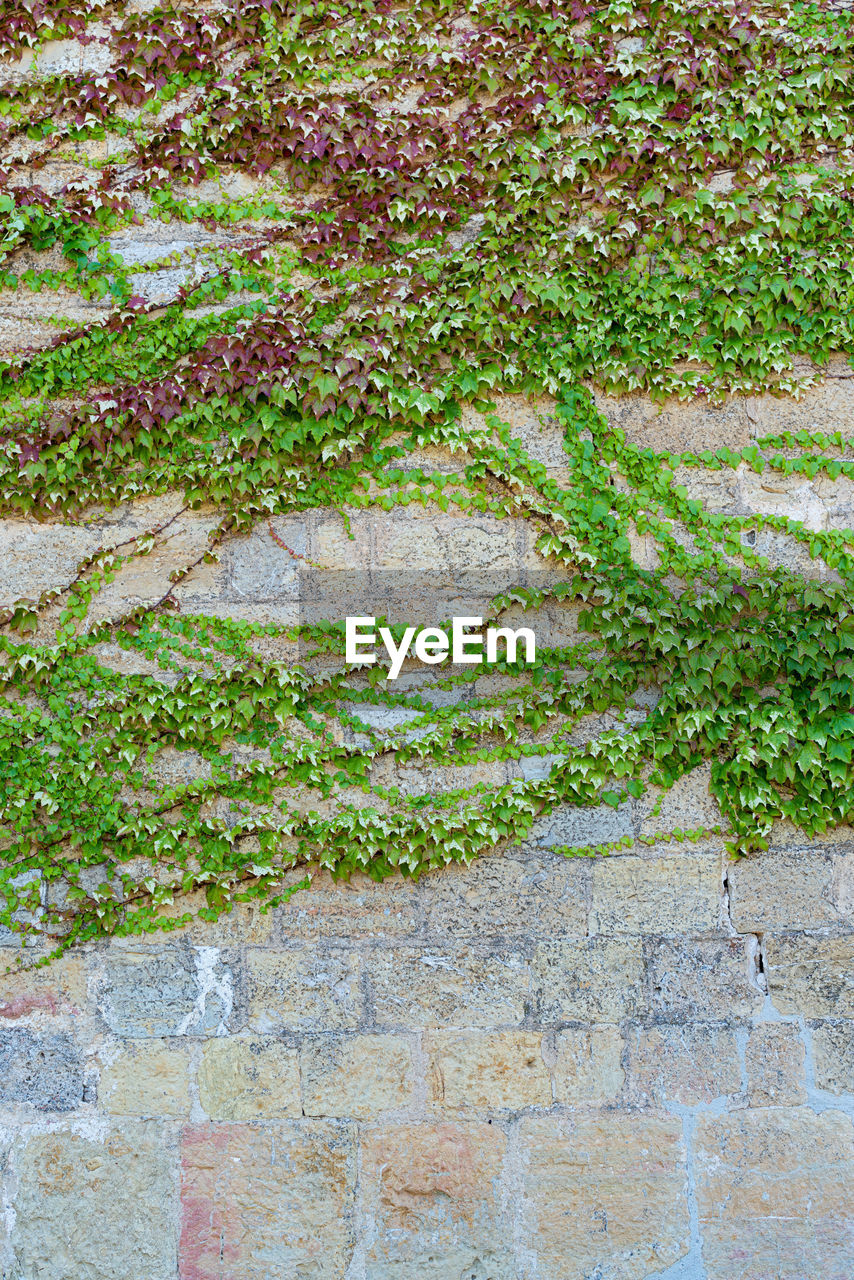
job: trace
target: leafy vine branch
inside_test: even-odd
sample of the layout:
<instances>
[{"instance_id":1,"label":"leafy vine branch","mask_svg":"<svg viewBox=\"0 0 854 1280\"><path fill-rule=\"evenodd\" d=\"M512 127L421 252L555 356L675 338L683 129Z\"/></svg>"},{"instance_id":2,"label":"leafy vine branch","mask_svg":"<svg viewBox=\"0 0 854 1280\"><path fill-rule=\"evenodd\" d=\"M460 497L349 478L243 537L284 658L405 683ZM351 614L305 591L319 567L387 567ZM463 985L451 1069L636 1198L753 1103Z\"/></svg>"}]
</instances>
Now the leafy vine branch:
<instances>
[{"instance_id":1,"label":"leafy vine branch","mask_svg":"<svg viewBox=\"0 0 854 1280\"><path fill-rule=\"evenodd\" d=\"M811 834L854 817L852 678L854 674L854 533L781 516L722 514L691 494L690 479L709 470L854 481L853 444L842 429L780 430L743 447L662 453L635 443L595 408L591 387L715 404L735 392L797 394L837 352L852 355L853 16L831 4L498 1L254 0L128 14L123 7L47 1L5 7L0 42L9 62L0 95L0 288L18 303L44 292L92 311L0 359L0 504L6 516L85 521L145 496L180 495L170 520L87 557L64 588L9 603L0 620L0 925L62 948L104 934L176 927L197 913L211 920L240 900L278 905L319 865L335 874L413 875L523 839L556 806L614 804L672 784L706 760L734 854L762 849L773 821L786 817ZM234 536L262 526L290 560L323 571L277 532L274 520L332 506L344 515L413 503L459 514L524 519L536 533L545 586L508 584L492 613L549 611L566 625L532 664L496 662L490 683L447 664L428 688L345 662L342 624L284 627L190 613L179 589ZM173 570L168 591L107 621L91 606L129 561L162 545L182 517L209 504L218 512L206 548ZM563 435L565 467L550 473L501 416L503 394L550 397ZM76 40L85 72L39 73L53 40ZM772 564L760 549L777 539L813 563L807 574ZM195 776L170 783L162 758L177 749ZM417 465L429 447L445 451L455 470ZM406 769L459 785L401 785ZM639 537L655 550L645 569L632 556ZM298 662L272 655L299 643ZM161 244L166 223L185 239Z\"/></svg>"}]
</instances>

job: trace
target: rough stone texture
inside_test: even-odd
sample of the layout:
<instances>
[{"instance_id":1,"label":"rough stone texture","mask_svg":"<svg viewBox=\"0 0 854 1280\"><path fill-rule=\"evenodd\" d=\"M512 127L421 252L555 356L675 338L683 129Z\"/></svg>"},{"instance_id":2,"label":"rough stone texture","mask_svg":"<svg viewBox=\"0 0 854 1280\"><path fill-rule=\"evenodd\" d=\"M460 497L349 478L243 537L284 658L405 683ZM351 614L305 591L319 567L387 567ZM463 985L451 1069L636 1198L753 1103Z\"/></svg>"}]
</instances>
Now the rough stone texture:
<instances>
[{"instance_id":1,"label":"rough stone texture","mask_svg":"<svg viewBox=\"0 0 854 1280\"><path fill-rule=\"evenodd\" d=\"M126 1043L117 1053L111 1054L101 1073L98 1098L101 1108L110 1114L143 1117L189 1117L191 1104L189 1085L191 1057L186 1045L182 1042L151 1040L133 1040Z\"/></svg>"},{"instance_id":2,"label":"rough stone texture","mask_svg":"<svg viewBox=\"0 0 854 1280\"><path fill-rule=\"evenodd\" d=\"M347 1116L367 1119L409 1105L413 1100L411 1047L405 1038L388 1035L327 1035L307 1038L303 1043L300 1058L304 1114L312 1116Z\"/></svg>"},{"instance_id":3,"label":"rough stone texture","mask_svg":"<svg viewBox=\"0 0 854 1280\"><path fill-rule=\"evenodd\" d=\"M817 1025L812 1031L815 1083L818 1088L838 1096L854 1094L854 1022Z\"/></svg>"},{"instance_id":4,"label":"rough stone texture","mask_svg":"<svg viewBox=\"0 0 854 1280\"><path fill-rule=\"evenodd\" d=\"M766 939L766 949L769 991L775 1006L782 1014L799 1014L810 1018L854 1016L854 936L828 937L802 934L776 935Z\"/></svg>"},{"instance_id":5,"label":"rough stone texture","mask_svg":"<svg viewBox=\"0 0 854 1280\"><path fill-rule=\"evenodd\" d=\"M83 1100L83 1074L78 1048L67 1034L37 1036L24 1027L0 1031L0 1105L23 1103L43 1112L55 1111L65 1112L74 1110Z\"/></svg>"},{"instance_id":6,"label":"rough stone texture","mask_svg":"<svg viewBox=\"0 0 854 1280\"><path fill-rule=\"evenodd\" d=\"M427 1036L425 1046L429 1062L430 1099L438 1108L488 1111L499 1110L517 1111L528 1107L549 1106L552 1096L551 1082L542 1054L542 1037L537 1033L504 1031L495 1033L477 1032L433 1032Z\"/></svg>"},{"instance_id":7,"label":"rough stone texture","mask_svg":"<svg viewBox=\"0 0 854 1280\"><path fill-rule=\"evenodd\" d=\"M723 1095L737 1095L743 1082L735 1033L730 1028L691 1024L634 1029L628 1040L628 1065L631 1095L642 1104L653 1105L674 1101L685 1106L706 1104Z\"/></svg>"},{"instance_id":8,"label":"rough stone texture","mask_svg":"<svg viewBox=\"0 0 854 1280\"><path fill-rule=\"evenodd\" d=\"M620 933L665 935L710 931L718 924L721 896L721 870L719 853L711 851L690 857L649 858L635 857L609 858L595 863L593 870L591 930L606 934Z\"/></svg>"},{"instance_id":9,"label":"rough stone texture","mask_svg":"<svg viewBox=\"0 0 854 1280\"><path fill-rule=\"evenodd\" d=\"M366 1242L362 1257L365 1274L376 1280L446 1280L451 1276L504 1279L514 1275L512 1238L503 1230L499 1186L506 1146L505 1135L495 1126L484 1124L423 1123L367 1129L362 1138L361 1177L364 1210L375 1227Z\"/></svg>"},{"instance_id":10,"label":"rough stone texture","mask_svg":"<svg viewBox=\"0 0 854 1280\"><path fill-rule=\"evenodd\" d=\"M96 1139L65 1131L23 1138L12 1159L17 1188L10 1238L15 1280L37 1276L42 1280L146 1280L175 1280L176 1270L175 1192L171 1141L156 1124L131 1122Z\"/></svg>"},{"instance_id":11,"label":"rough stone texture","mask_svg":"<svg viewBox=\"0 0 854 1280\"><path fill-rule=\"evenodd\" d=\"M616 1280L638 1280L668 1267L689 1251L689 1224L685 1196L686 1172L681 1123L674 1117L663 1118L606 1113L557 1124L551 1118L524 1120L519 1133L523 1154L523 1209L528 1261L521 1275L539 1280L563 1280L569 1266L577 1276L603 1275Z\"/></svg>"},{"instance_id":12,"label":"rough stone texture","mask_svg":"<svg viewBox=\"0 0 854 1280\"><path fill-rule=\"evenodd\" d=\"M833 1110L819 1115L806 1108L752 1110L724 1116L701 1116L696 1137L697 1196L705 1266L709 1280L730 1280L734 1275L781 1280L801 1280L804 1276L840 1279L850 1275L854 1249L854 1221L851 1214L850 1186L854 1171L854 1129L850 1118Z\"/></svg>"},{"instance_id":13,"label":"rough stone texture","mask_svg":"<svg viewBox=\"0 0 854 1280\"><path fill-rule=\"evenodd\" d=\"M747 1043L748 1097L751 1106L798 1105L806 1100L804 1071L805 1047L796 1027L790 1024L765 1023L755 1028L751 1033Z\"/></svg>"},{"instance_id":14,"label":"rough stone texture","mask_svg":"<svg viewBox=\"0 0 854 1280\"><path fill-rule=\"evenodd\" d=\"M267 1117L273 1119L301 1116L300 1077L297 1050L272 1039L234 1037L209 1041L204 1047L198 1073L199 1102L210 1119L220 1121L246 1121Z\"/></svg>"},{"instance_id":15,"label":"rough stone texture","mask_svg":"<svg viewBox=\"0 0 854 1280\"><path fill-rule=\"evenodd\" d=\"M181 1280L268 1280L270 1276L289 1275L336 1280L343 1275L352 1247L352 1216L355 1170L352 1131L347 1127L317 1121L281 1123L262 1128L241 1124L194 1126L184 1131L181 1143L180 1191L181 1209Z\"/></svg>"}]
</instances>

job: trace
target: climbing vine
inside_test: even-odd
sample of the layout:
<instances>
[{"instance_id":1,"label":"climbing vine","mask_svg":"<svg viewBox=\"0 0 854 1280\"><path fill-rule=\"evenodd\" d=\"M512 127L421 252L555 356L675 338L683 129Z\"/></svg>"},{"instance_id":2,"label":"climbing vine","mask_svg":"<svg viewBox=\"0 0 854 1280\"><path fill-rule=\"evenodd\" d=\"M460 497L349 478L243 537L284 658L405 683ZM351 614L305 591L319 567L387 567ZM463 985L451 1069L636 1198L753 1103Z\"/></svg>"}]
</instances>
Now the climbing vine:
<instances>
[{"instance_id":1,"label":"climbing vine","mask_svg":"<svg viewBox=\"0 0 854 1280\"><path fill-rule=\"evenodd\" d=\"M523 839L556 805L620 805L707 762L733 853L762 850L772 823L784 816L811 834L853 819L854 533L772 516L722 514L691 493L690 478L711 470L854 481L854 449L843 427L767 434L745 447L662 453L634 441L596 409L591 387L716 404L734 392L798 394L836 353L853 353L854 20L847 6L804 4L445 0L238 0L146 10L48 1L4 8L0 45L9 72L0 91L0 287L19 301L44 291L76 304L49 341L0 358L0 504L5 515L86 525L129 501L177 493L182 512L214 510L207 549L186 560L160 598L111 617L95 607L122 568L161 548L177 515L87 558L65 585L0 613L0 925L63 947L100 935L168 928L256 899L264 909L284 901L312 870L413 875ZM446 664L428 688L345 662L343 622L284 627L191 613L178 591L236 535L264 528L285 557L278 519L330 506L345 514L412 503L529 522L548 577L506 583L491 616L563 613L573 639L540 647L535 663L493 663L493 682ZM501 395L539 396L563 431L565 468L547 470L500 414ZM125 260L137 229L163 224L193 250ZM403 787L393 780L408 766L452 772L458 786ZM183 752L193 777L166 784L158 764L166 750ZM70 42L89 71L51 71L54 42ZM761 554L773 541L800 551L805 573ZM457 469L428 469L428 448L444 450ZM276 657L276 646L300 640L299 662ZM655 550L644 568L632 556L636 537ZM506 781L481 780L498 762Z\"/></svg>"}]
</instances>

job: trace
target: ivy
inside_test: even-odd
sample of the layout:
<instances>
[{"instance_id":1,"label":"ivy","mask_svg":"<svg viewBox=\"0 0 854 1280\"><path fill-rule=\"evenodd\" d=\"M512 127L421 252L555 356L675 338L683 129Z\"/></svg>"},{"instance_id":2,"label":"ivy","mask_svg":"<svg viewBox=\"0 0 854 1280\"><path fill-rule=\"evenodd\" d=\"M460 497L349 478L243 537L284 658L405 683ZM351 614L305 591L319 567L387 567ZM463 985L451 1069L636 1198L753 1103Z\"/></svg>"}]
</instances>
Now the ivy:
<instances>
[{"instance_id":1,"label":"ivy","mask_svg":"<svg viewBox=\"0 0 854 1280\"><path fill-rule=\"evenodd\" d=\"M400 9L380 0L231 0L206 15L167 5L139 14L48 0L4 11L0 43L9 53L41 52L60 37L103 49L110 69L10 80L0 97L0 270L3 287L20 295L61 288L103 309L84 327L60 323L50 344L0 359L0 503L5 514L83 521L141 496L180 493L182 512L215 507L208 547L177 569L161 599L104 622L96 601L122 567L162 546L175 519L88 558L63 589L14 603L0 618L0 924L66 946L106 934L168 929L251 900L267 910L309 882L305 868L413 876L524 839L556 805L620 805L707 762L733 854L762 850L773 822L786 817L810 835L854 818L852 531L811 529L787 517L721 514L690 495L684 480L697 469L854 480L852 444L842 428L767 433L749 446L662 453L634 443L596 410L590 387L714 404L734 392L798 393L836 352L854 352L851 264L854 24L849 11L819 4L694 6L666 1L434 0ZM497 662L488 679L442 666L428 687L346 664L341 625L277 628L186 613L176 589L236 533L267 528L282 555L293 555L270 521L322 507L389 510L412 503L529 522L547 575L495 598L491 616L563 616L573 641L540 646L535 664ZM507 392L551 397L564 435L564 469L550 473L517 439L499 409ZM121 247L147 217L191 231L196 251L134 266ZM772 566L758 550L772 535L801 549L816 575ZM404 769L442 767L454 781L417 794L393 781ZM454 455L456 471L430 471L411 459L433 445ZM191 780L167 783L159 764L166 749L183 753ZM170 301L152 302L149 282L177 271ZM56 160L79 170L56 191L49 176ZM637 536L653 550L644 569L632 557ZM299 663L270 656L298 642Z\"/></svg>"}]
</instances>

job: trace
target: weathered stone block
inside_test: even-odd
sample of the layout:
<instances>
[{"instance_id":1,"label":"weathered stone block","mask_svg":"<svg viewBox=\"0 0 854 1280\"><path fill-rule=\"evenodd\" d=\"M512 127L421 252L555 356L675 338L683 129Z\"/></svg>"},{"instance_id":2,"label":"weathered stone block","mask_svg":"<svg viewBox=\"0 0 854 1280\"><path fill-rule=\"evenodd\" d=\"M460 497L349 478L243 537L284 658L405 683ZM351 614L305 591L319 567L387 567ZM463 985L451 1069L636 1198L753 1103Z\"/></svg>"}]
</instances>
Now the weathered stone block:
<instances>
[{"instance_id":1,"label":"weathered stone block","mask_svg":"<svg viewBox=\"0 0 854 1280\"><path fill-rule=\"evenodd\" d=\"M624 1073L621 1061L623 1042L619 1030L610 1026L594 1026L586 1029L565 1029L555 1035L551 1044L555 1057L553 1071L555 1101L567 1104L613 1101L623 1085Z\"/></svg>"},{"instance_id":2,"label":"weathered stone block","mask_svg":"<svg viewBox=\"0 0 854 1280\"><path fill-rule=\"evenodd\" d=\"M615 1280L638 1280L666 1269L689 1251L689 1230L682 1124L676 1119L623 1114L610 1112L561 1123L553 1117L524 1119L518 1135L524 1162L523 1238L529 1263L523 1275L540 1280L566 1280L566 1276L600 1276Z\"/></svg>"},{"instance_id":3,"label":"weathered stone block","mask_svg":"<svg viewBox=\"0 0 854 1280\"><path fill-rule=\"evenodd\" d=\"M266 1032L283 1029L328 1030L357 1026L362 1016L362 998L359 985L359 956L344 949L306 946L286 951L247 950L247 963L250 981L250 1022L253 1028Z\"/></svg>"},{"instance_id":4,"label":"weathered stone block","mask_svg":"<svg viewBox=\"0 0 854 1280\"><path fill-rule=\"evenodd\" d=\"M708 1103L721 1096L737 1094L741 1086L741 1070L735 1034L730 1028L700 1025L696 1026L661 1026L634 1029L627 1035L628 1051L629 1093L632 1100L644 1105L659 1105L670 1101L689 1106Z\"/></svg>"},{"instance_id":5,"label":"weathered stone block","mask_svg":"<svg viewBox=\"0 0 854 1280\"><path fill-rule=\"evenodd\" d=\"M74 578L78 564L100 546L100 537L96 531L75 526L37 523L33 520L0 520L0 562L4 568L0 587L0 607L6 607L21 597L36 599L44 590L64 587Z\"/></svg>"},{"instance_id":6,"label":"weathered stone block","mask_svg":"<svg viewBox=\"0 0 854 1280\"><path fill-rule=\"evenodd\" d=\"M198 1074L199 1102L211 1120L240 1121L267 1118L298 1117L302 1114L300 1100L300 1078L297 1049L286 1046L277 1040L240 1037L211 1039L204 1047Z\"/></svg>"},{"instance_id":7,"label":"weathered stone block","mask_svg":"<svg viewBox=\"0 0 854 1280\"><path fill-rule=\"evenodd\" d=\"M615 1022L644 1008L642 943L637 939L592 938L584 940L564 940L542 943L536 947L532 964L533 996L541 1018L545 1022L576 1019L595 1022Z\"/></svg>"},{"instance_id":8,"label":"weathered stone block","mask_svg":"<svg viewBox=\"0 0 854 1280\"><path fill-rule=\"evenodd\" d=\"M745 411L744 397L733 396L720 406L686 403L671 397L662 406L646 395L637 393L616 398L594 389L595 406L613 423L621 428L630 442L660 452L700 452L709 447L727 446L736 450L749 444L751 423Z\"/></svg>"},{"instance_id":9,"label":"weathered stone block","mask_svg":"<svg viewBox=\"0 0 854 1280\"><path fill-rule=\"evenodd\" d=\"M806 848L799 851L767 851L755 858L742 859L729 865L728 872L731 916L736 929L742 932L758 932L808 929L843 924L852 917L841 909L834 890L839 881L837 869L838 860L830 853Z\"/></svg>"},{"instance_id":10,"label":"weathered stone block","mask_svg":"<svg viewBox=\"0 0 854 1280\"><path fill-rule=\"evenodd\" d=\"M616 856L596 862L593 867L592 906L590 920L590 933L650 933L662 935L690 932L710 932L718 926L721 912L722 880L720 856L714 852L689 852L681 856L646 858L631 856Z\"/></svg>"},{"instance_id":11,"label":"weathered stone block","mask_svg":"<svg viewBox=\"0 0 854 1280\"><path fill-rule=\"evenodd\" d=\"M854 1016L854 936L829 937L783 934L766 936L765 945L767 976L770 994L776 1009L785 1014L802 1014L810 1018Z\"/></svg>"},{"instance_id":12,"label":"weathered stone block","mask_svg":"<svg viewBox=\"0 0 854 1280\"><path fill-rule=\"evenodd\" d=\"M854 1023L850 1022L822 1023L812 1029L812 1041L815 1083L818 1088L837 1095L854 1094Z\"/></svg>"},{"instance_id":13,"label":"weathered stone block","mask_svg":"<svg viewBox=\"0 0 854 1280\"><path fill-rule=\"evenodd\" d=\"M632 813L630 803L622 803L616 808L607 805L591 806L561 805L535 821L529 836L529 841L543 848L552 848L563 845L574 847L594 846L612 842L633 834Z\"/></svg>"},{"instance_id":14,"label":"weathered stone block","mask_svg":"<svg viewBox=\"0 0 854 1280\"><path fill-rule=\"evenodd\" d=\"M66 1112L75 1109L83 1100L84 1085L82 1064L78 1048L71 1037L64 1033L40 1035L26 1028L0 1029L0 1105L28 1104L37 1110Z\"/></svg>"},{"instance_id":15,"label":"weathered stone block","mask_svg":"<svg viewBox=\"0 0 854 1280\"><path fill-rule=\"evenodd\" d=\"M389 1035L324 1035L306 1038L301 1046L300 1057L304 1114L311 1116L369 1118L390 1110L409 1105L413 1099L412 1059L410 1042L404 1037Z\"/></svg>"},{"instance_id":16,"label":"weathered stone block","mask_svg":"<svg viewBox=\"0 0 854 1280\"><path fill-rule=\"evenodd\" d=\"M126 1043L102 1071L98 1091L99 1107L108 1113L140 1117L177 1116L185 1117L189 1115L191 1102L189 1089L190 1051L186 1044L154 1040L139 1040Z\"/></svg>"},{"instance_id":17,"label":"weathered stone block","mask_svg":"<svg viewBox=\"0 0 854 1280\"><path fill-rule=\"evenodd\" d=\"M586 935L590 869L586 862L547 854L529 859L489 855L479 858L468 867L453 865L425 877L420 887L429 934L458 936L462 933L484 935L582 936Z\"/></svg>"},{"instance_id":18,"label":"weathered stone block","mask_svg":"<svg viewBox=\"0 0 854 1280\"><path fill-rule=\"evenodd\" d=\"M329 873L324 872L314 876L310 889L297 893L282 909L279 916L282 933L286 936L314 937L381 938L403 936L419 931L421 918L417 889L413 882L397 875L378 883L359 873L354 873L349 881L334 881Z\"/></svg>"},{"instance_id":19,"label":"weathered stone block","mask_svg":"<svg viewBox=\"0 0 854 1280\"><path fill-rule=\"evenodd\" d=\"M449 1109L516 1110L537 1106L550 1106L552 1099L550 1075L543 1059L541 1034L516 1031L498 1032L432 1032L425 1039L425 1049L429 1058L429 1087L432 1101L440 1107Z\"/></svg>"},{"instance_id":20,"label":"weathered stone block","mask_svg":"<svg viewBox=\"0 0 854 1280\"><path fill-rule=\"evenodd\" d=\"M364 1211L374 1226L365 1248L365 1273L373 1280L447 1280L457 1276L509 1280L515 1276L511 1240L501 1214L499 1179L502 1173L505 1139L498 1126L479 1123L434 1124L425 1123L388 1126L366 1130L362 1137L361 1186Z\"/></svg>"},{"instance_id":21,"label":"weathered stone block","mask_svg":"<svg viewBox=\"0 0 854 1280\"><path fill-rule=\"evenodd\" d=\"M234 991L232 972L215 949L177 946L154 952L109 950L104 973L97 978L98 1006L106 1023L114 1033L130 1038L151 1036L157 1038L187 1034L212 1034L226 1027L232 1012Z\"/></svg>"},{"instance_id":22,"label":"weathered stone block","mask_svg":"<svg viewBox=\"0 0 854 1280\"><path fill-rule=\"evenodd\" d=\"M18 1276L54 1280L89 1277L96 1280L174 1280L176 1273L176 1235L173 1223L175 1191L173 1157L160 1125L150 1123L127 1123L100 1142L67 1131L35 1136L23 1143L15 1161L19 1186L14 1202L15 1222L11 1235Z\"/></svg>"},{"instance_id":23,"label":"weathered stone block","mask_svg":"<svg viewBox=\"0 0 854 1280\"><path fill-rule=\"evenodd\" d=\"M184 1131L181 1146L181 1197L180 1275L183 1280L269 1280L275 1276L311 1276L313 1280L341 1280L352 1254L352 1215L355 1179L353 1135L350 1127L315 1121L279 1123L263 1127L237 1124L190 1127Z\"/></svg>"},{"instance_id":24,"label":"weathered stone block","mask_svg":"<svg viewBox=\"0 0 854 1280\"><path fill-rule=\"evenodd\" d=\"M749 1035L746 1053L748 1077L748 1097L751 1106L761 1107L766 1106L795 1105L806 1100L804 1067L805 1063L805 1048L796 1027L786 1023L764 1023L754 1028Z\"/></svg>"},{"instance_id":25,"label":"weathered stone block","mask_svg":"<svg viewBox=\"0 0 854 1280\"><path fill-rule=\"evenodd\" d=\"M817 1114L807 1108L743 1110L726 1116L701 1116L698 1121L695 1158L697 1193L704 1261L709 1280L732 1280L733 1276L772 1277L776 1280L837 1280L849 1274L854 1253L854 1221L850 1212L850 1188L854 1172L854 1130L850 1119L837 1111Z\"/></svg>"},{"instance_id":26,"label":"weathered stone block","mask_svg":"<svg viewBox=\"0 0 854 1280\"><path fill-rule=\"evenodd\" d=\"M648 960L648 977L650 985L649 1011L662 1017L701 1021L709 1020L727 1022L747 1020L761 1009L764 995L754 975L751 956L752 940L730 939L688 939L658 940L651 945Z\"/></svg>"},{"instance_id":27,"label":"weathered stone block","mask_svg":"<svg viewBox=\"0 0 854 1280\"><path fill-rule=\"evenodd\" d=\"M701 827L713 828L723 823L719 807L710 790L710 765L702 765L682 776L663 794L656 788L651 788L636 801L636 817L639 833L643 835L653 835L659 832L668 832L678 828L684 831ZM683 846L686 856L690 856L698 847L688 844Z\"/></svg>"},{"instance_id":28,"label":"weathered stone block","mask_svg":"<svg viewBox=\"0 0 854 1280\"><path fill-rule=\"evenodd\" d=\"M488 949L453 944L446 946L399 947L373 952L367 972L377 1024L381 1026L413 1028L432 1027L488 1027L518 1024L524 1016L530 989L529 967L522 954L513 948Z\"/></svg>"},{"instance_id":29,"label":"weathered stone block","mask_svg":"<svg viewBox=\"0 0 854 1280\"><path fill-rule=\"evenodd\" d=\"M44 967L0 973L0 1020L10 1022L36 1014L52 1016L65 1013L80 1012L86 1007L87 989L84 961L81 954L65 954ZM31 961L38 958L36 952L28 953L27 958Z\"/></svg>"}]
</instances>

